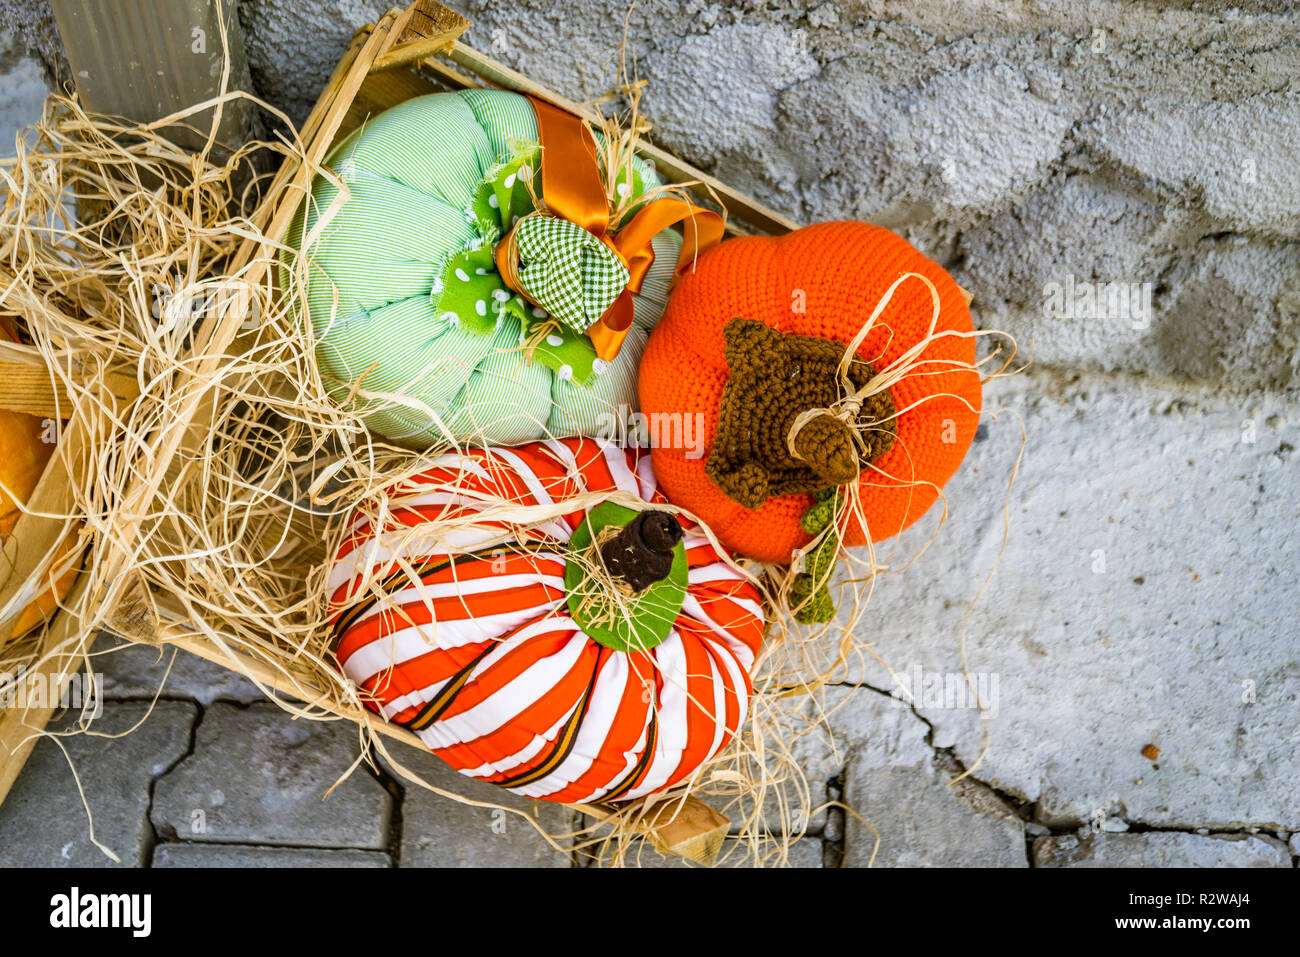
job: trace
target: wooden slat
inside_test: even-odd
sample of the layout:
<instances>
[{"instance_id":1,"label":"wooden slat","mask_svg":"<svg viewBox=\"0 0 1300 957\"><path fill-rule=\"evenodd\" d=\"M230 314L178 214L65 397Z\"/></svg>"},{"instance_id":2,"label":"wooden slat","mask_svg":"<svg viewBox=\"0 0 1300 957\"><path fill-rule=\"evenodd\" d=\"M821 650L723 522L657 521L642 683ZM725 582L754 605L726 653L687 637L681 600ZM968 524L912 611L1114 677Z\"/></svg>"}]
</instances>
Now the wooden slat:
<instances>
[{"instance_id":1,"label":"wooden slat","mask_svg":"<svg viewBox=\"0 0 1300 957\"><path fill-rule=\"evenodd\" d=\"M112 0L53 0L51 4L83 107L90 111L121 116L140 123L151 123L221 95L222 68L228 68L228 90L253 90L235 0ZM235 99L223 103L219 128L210 130L217 113L214 107L190 116L184 123L167 126L160 132L183 147L197 152L203 149L211 131L214 141L230 151L242 144L254 126L255 108L249 100ZM222 59L221 31L226 29L228 62Z\"/></svg>"},{"instance_id":2,"label":"wooden slat","mask_svg":"<svg viewBox=\"0 0 1300 957\"><path fill-rule=\"evenodd\" d=\"M0 358L0 408L53 419L67 418L75 406L75 400L62 383L54 381L49 370L43 366ZM109 374L104 377L104 382L110 392L121 402L131 401L140 394L137 380L123 375Z\"/></svg>"},{"instance_id":3,"label":"wooden slat","mask_svg":"<svg viewBox=\"0 0 1300 957\"><path fill-rule=\"evenodd\" d=\"M70 513L74 505L73 482L83 482L90 459L88 452L99 433L93 418L101 414L92 393L75 409L70 423L27 504L29 511L21 515L3 550L4 577L0 589L0 606L28 590L30 582L43 580L65 537L77 532L64 521L50 516ZM0 709L0 803L2 803L55 709L51 707ZM89 583L83 575L72 586L46 631L39 650L81 646L88 651L91 644L82 645L83 621L67 609L76 607ZM75 668L75 658L67 654L50 658L31 671L46 680L55 675L62 677L59 686ZM18 600L10 617L0 623L0 648L8 641L15 621L28 602Z\"/></svg>"},{"instance_id":4,"label":"wooden slat","mask_svg":"<svg viewBox=\"0 0 1300 957\"><path fill-rule=\"evenodd\" d=\"M471 21L439 3L428 0L417 0L397 17L390 31L390 40L380 51L371 69L372 73L407 66L422 58L442 52L449 48L452 42L469 28Z\"/></svg>"},{"instance_id":5,"label":"wooden slat","mask_svg":"<svg viewBox=\"0 0 1300 957\"><path fill-rule=\"evenodd\" d=\"M0 805L3 802L55 709L57 699L47 702L46 706L21 709L14 707L0 708ZM82 628L81 620L69 612L61 611L54 619L41 645L42 650L72 647L77 649L75 653L54 654L26 674L35 675L61 693L69 677L80 670L89 647L75 640ZM79 599L86 586L84 577L74 584L66 599L70 606Z\"/></svg>"}]
</instances>

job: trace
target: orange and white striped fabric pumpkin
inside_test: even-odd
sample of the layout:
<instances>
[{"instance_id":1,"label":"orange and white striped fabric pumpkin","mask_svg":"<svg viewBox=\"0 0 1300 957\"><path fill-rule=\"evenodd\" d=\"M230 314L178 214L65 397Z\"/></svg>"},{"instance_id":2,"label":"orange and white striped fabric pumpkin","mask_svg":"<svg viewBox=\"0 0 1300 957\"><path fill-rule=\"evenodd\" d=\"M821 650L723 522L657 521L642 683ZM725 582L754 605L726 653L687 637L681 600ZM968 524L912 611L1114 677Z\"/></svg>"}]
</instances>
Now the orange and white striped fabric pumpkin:
<instances>
[{"instance_id":1,"label":"orange and white striped fabric pumpkin","mask_svg":"<svg viewBox=\"0 0 1300 957\"><path fill-rule=\"evenodd\" d=\"M363 505L330 570L337 660L344 673L373 698L373 707L389 720L412 729L427 746L463 774L498 784L526 797L573 803L630 799L673 787L724 747L744 721L751 689L749 674L764 635L761 599L752 583L727 563L698 527L682 518L670 576L642 593L668 594L668 611L649 623L663 638L621 644L577 606L570 549L597 538L597 513L619 505L609 502L569 511L564 507L580 495L586 505L608 497L648 509L665 502L657 489L648 453L579 438L451 453L433 459L428 469L392 490L381 518Z\"/></svg>"}]
</instances>

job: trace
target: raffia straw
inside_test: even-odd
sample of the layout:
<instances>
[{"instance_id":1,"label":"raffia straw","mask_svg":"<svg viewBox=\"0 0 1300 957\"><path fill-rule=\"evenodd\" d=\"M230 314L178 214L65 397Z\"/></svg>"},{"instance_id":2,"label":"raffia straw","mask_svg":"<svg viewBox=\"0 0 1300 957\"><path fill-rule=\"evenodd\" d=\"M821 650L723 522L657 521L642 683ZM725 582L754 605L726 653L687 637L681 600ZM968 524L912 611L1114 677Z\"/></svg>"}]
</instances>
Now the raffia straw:
<instances>
[{"instance_id":1,"label":"raffia straw","mask_svg":"<svg viewBox=\"0 0 1300 957\"><path fill-rule=\"evenodd\" d=\"M114 609L134 602L150 620L179 617L185 632L200 635L237 670L257 680L248 663L268 669L298 700L264 689L282 709L307 721L353 720L367 761L384 760L403 780L455 800L518 814L560 846L613 865L637 863L644 850L639 822L657 807L695 793L733 819L722 864L780 864L826 800L825 782L808 780L796 757L801 740L827 732L817 689L846 680L853 660L878 657L859 631L877 574L897 571L892 553L848 555L839 621L814 628L793 626L789 597L794 568L732 561L760 589L771 625L754 671L750 713L731 745L670 794L614 809L611 817L568 834L547 834L535 814L467 798L421 780L383 740L366 696L335 668L325 567L347 533L358 501L366 518L380 523L397 508L434 453L453 455L487 440L481 433L456 443L449 433L432 453L416 453L381 440L335 402L315 363L311 319L290 306L302 292L307 266L299 258L279 294L272 279L282 243L259 229L288 191L270 192L261 177L247 191L236 186L237 170L307 159L293 127L279 141L252 143L225 162L184 153L152 130L86 114L74 101L55 96L16 158L0 164L6 195L0 226L0 307L26 317L28 334L65 393L96 411L90 463L68 514L53 517L86 527L86 587L66 606L85 621L84 633L58 649L43 648L37 635L0 649L0 673L59 657L89 665L85 636L114 623ZM461 531L501 521L493 545L530 548L548 522L614 497L585 492L545 509L483 499L474 518L450 520L407 546L411 555ZM250 320L234 352L201 377L192 346L220 308L250 309ZM202 415L161 477L152 471L151 440L173 422L186 395L202 394ZM135 375L142 394L121 410L97 396L93 374L124 369ZM437 415L413 398L368 389L362 381L352 394L365 407L399 406ZM624 134L605 136L616 165L634 146L641 124L630 124ZM246 239L257 244L258 254L240 273L227 268ZM171 305L154 313L153 285L166 281L175 291ZM149 501L125 501L125 492L146 480L158 483ZM74 194L90 217L74 223L65 203ZM111 548L126 555L125 564L109 568L101 557ZM206 296L227 297L192 316L190 307ZM880 374L926 374L919 361ZM321 215L320 230L337 211L341 200ZM251 283L254 266L272 267ZM843 508L861 510L851 496Z\"/></svg>"}]
</instances>

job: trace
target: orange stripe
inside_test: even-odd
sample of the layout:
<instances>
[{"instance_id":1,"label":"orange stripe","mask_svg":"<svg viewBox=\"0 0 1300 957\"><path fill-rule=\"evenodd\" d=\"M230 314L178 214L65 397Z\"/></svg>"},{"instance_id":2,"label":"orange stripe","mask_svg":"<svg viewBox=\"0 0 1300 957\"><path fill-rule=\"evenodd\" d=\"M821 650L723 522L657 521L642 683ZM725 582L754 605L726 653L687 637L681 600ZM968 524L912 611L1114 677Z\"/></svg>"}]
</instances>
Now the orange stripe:
<instances>
[{"instance_id":1,"label":"orange stripe","mask_svg":"<svg viewBox=\"0 0 1300 957\"><path fill-rule=\"evenodd\" d=\"M628 758L637 748L651 718L652 712L654 682L647 652L628 656L629 672L610 727L599 746L590 768L563 789L546 796L547 801L576 802L588 800L597 792L613 784L628 773ZM646 678L650 681L651 694L647 695Z\"/></svg>"},{"instance_id":2,"label":"orange stripe","mask_svg":"<svg viewBox=\"0 0 1300 957\"><path fill-rule=\"evenodd\" d=\"M570 718L557 736L554 746L529 769L504 778L494 777L491 781L501 787L512 788L523 787L540 780L558 768L570 755L587 714L595 686L598 680L602 656L599 652L593 665L590 683Z\"/></svg>"},{"instance_id":3,"label":"orange stripe","mask_svg":"<svg viewBox=\"0 0 1300 957\"><path fill-rule=\"evenodd\" d=\"M465 687L452 707L442 716L446 720L480 703L504 685L503 678L516 676L533 667L543 658L557 652L569 640L585 641L584 647L573 666L542 696L516 713L503 715L503 724L470 741L441 749L438 753L454 767L464 769L487 763L498 763L522 750L537 737L546 734L571 711L590 681L591 671L600 647L569 632L565 634L532 637L490 668L490 680L479 674Z\"/></svg>"}]
</instances>

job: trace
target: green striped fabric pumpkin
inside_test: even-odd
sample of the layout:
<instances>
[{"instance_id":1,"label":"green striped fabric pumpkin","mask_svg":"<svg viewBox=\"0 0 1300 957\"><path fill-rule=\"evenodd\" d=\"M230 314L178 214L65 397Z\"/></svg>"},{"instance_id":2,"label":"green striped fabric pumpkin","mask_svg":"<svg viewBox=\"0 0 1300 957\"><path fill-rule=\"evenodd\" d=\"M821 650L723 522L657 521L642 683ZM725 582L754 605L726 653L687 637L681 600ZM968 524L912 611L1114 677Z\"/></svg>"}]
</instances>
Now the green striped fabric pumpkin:
<instances>
[{"instance_id":1,"label":"green striped fabric pumpkin","mask_svg":"<svg viewBox=\"0 0 1300 957\"><path fill-rule=\"evenodd\" d=\"M567 318L538 332L549 316L504 286L493 260L493 247L516 219L531 211L541 188L535 112L524 97L500 90L470 90L415 97L373 118L339 144L325 162L347 189L345 197L326 176L318 176L287 237L287 245L301 254L281 259L282 288L303 295L321 375L332 396L358 413L371 430L407 447L424 448L450 440L516 444L539 438L602 434L621 405L637 410L636 370L648 333L664 310L682 240L674 230L665 230L653 239L655 261L634 300L635 323L617 356L608 363L597 358L582 322ZM638 196L659 183L652 170L638 159L615 186L621 195ZM601 290L594 296L569 295L577 311L599 307ZM607 279L616 261L583 268ZM599 243L580 255L607 255Z\"/></svg>"}]
</instances>

